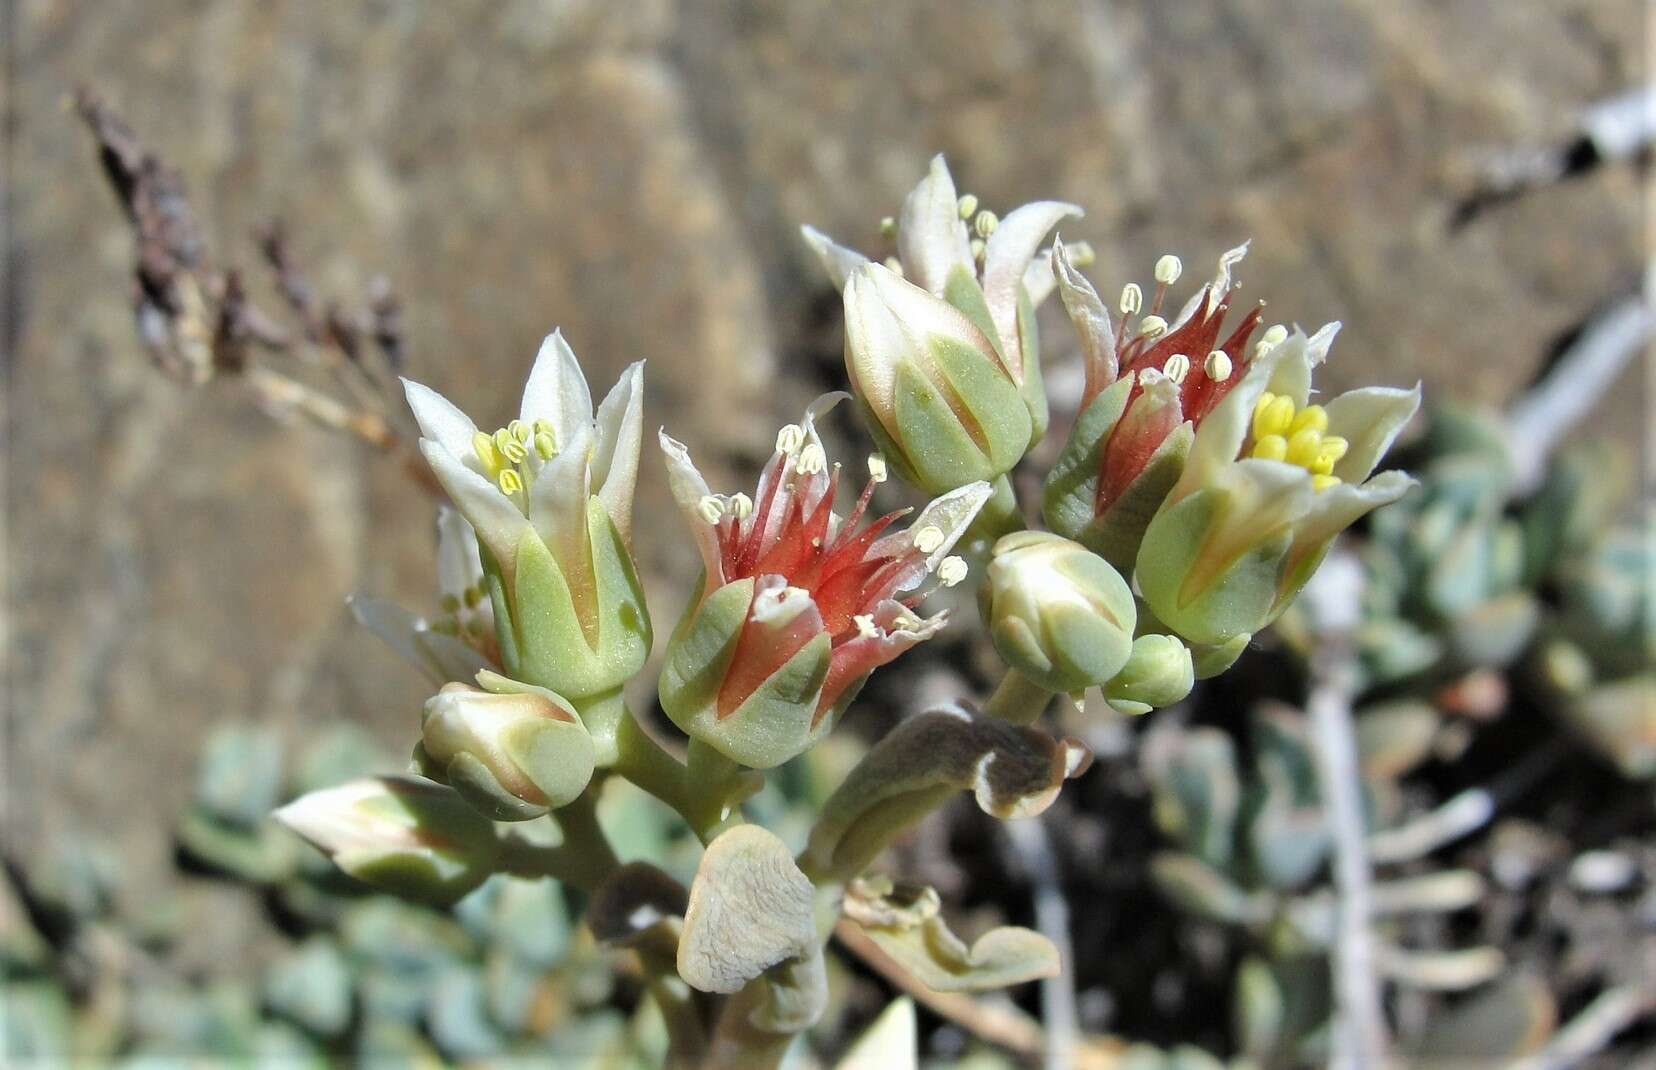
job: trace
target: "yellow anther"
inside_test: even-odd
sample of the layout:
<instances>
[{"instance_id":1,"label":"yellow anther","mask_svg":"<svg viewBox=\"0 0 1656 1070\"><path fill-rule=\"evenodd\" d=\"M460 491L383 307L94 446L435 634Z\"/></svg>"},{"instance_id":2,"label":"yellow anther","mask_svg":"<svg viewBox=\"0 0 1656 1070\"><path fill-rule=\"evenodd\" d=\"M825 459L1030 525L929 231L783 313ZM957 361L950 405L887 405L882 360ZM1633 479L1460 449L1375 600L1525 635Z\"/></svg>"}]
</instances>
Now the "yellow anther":
<instances>
[{"instance_id":1,"label":"yellow anther","mask_svg":"<svg viewBox=\"0 0 1656 1070\"><path fill-rule=\"evenodd\" d=\"M1321 432L1310 427L1292 433L1287 440L1287 460L1291 463L1309 469L1320 457Z\"/></svg>"},{"instance_id":2,"label":"yellow anther","mask_svg":"<svg viewBox=\"0 0 1656 1070\"><path fill-rule=\"evenodd\" d=\"M1286 437L1291 425L1296 407L1291 398L1267 393L1262 394L1255 408L1252 424L1253 434L1256 440L1269 435L1277 435Z\"/></svg>"},{"instance_id":3,"label":"yellow anther","mask_svg":"<svg viewBox=\"0 0 1656 1070\"><path fill-rule=\"evenodd\" d=\"M897 229L896 222L894 218L890 216L881 217L879 224L879 229L881 236L888 239L895 236Z\"/></svg>"},{"instance_id":4,"label":"yellow anther","mask_svg":"<svg viewBox=\"0 0 1656 1070\"><path fill-rule=\"evenodd\" d=\"M1327 431L1328 419L1326 411L1322 406L1314 405L1308 405L1297 413L1294 417L1290 427L1290 434L1309 429L1322 432Z\"/></svg>"},{"instance_id":5,"label":"yellow anther","mask_svg":"<svg viewBox=\"0 0 1656 1070\"><path fill-rule=\"evenodd\" d=\"M527 452L523 444L516 439L509 430L504 428L496 431L493 439L495 448L499 454L512 464L518 464L527 458Z\"/></svg>"},{"instance_id":6,"label":"yellow anther","mask_svg":"<svg viewBox=\"0 0 1656 1070\"><path fill-rule=\"evenodd\" d=\"M1325 474L1315 474L1312 478L1313 490L1319 492L1341 483L1341 480L1337 477Z\"/></svg>"},{"instance_id":7,"label":"yellow anther","mask_svg":"<svg viewBox=\"0 0 1656 1070\"><path fill-rule=\"evenodd\" d=\"M752 499L745 494L739 492L725 499L724 504L727 511L738 520L744 519L753 513L754 505Z\"/></svg>"},{"instance_id":8,"label":"yellow anther","mask_svg":"<svg viewBox=\"0 0 1656 1070\"><path fill-rule=\"evenodd\" d=\"M501 461L495 448L493 440L488 434L479 431L474 434L472 442L474 450L485 472L492 478L501 466Z\"/></svg>"},{"instance_id":9,"label":"yellow anther","mask_svg":"<svg viewBox=\"0 0 1656 1070\"><path fill-rule=\"evenodd\" d=\"M987 208L977 213L974 223L974 231L981 238L986 239L992 235L999 223L998 216Z\"/></svg>"},{"instance_id":10,"label":"yellow anther","mask_svg":"<svg viewBox=\"0 0 1656 1070\"><path fill-rule=\"evenodd\" d=\"M1182 384L1188 375L1191 365L1190 358L1185 354L1173 354L1163 366L1163 373L1176 384Z\"/></svg>"},{"instance_id":11,"label":"yellow anther","mask_svg":"<svg viewBox=\"0 0 1656 1070\"><path fill-rule=\"evenodd\" d=\"M931 554L941 547L945 539L944 532L938 527L934 525L927 525L917 531L913 537L913 546L923 554Z\"/></svg>"},{"instance_id":12,"label":"yellow anther","mask_svg":"<svg viewBox=\"0 0 1656 1070\"><path fill-rule=\"evenodd\" d=\"M544 460L549 460L557 454L554 436L548 431L536 431L533 440L536 452Z\"/></svg>"},{"instance_id":13,"label":"yellow anther","mask_svg":"<svg viewBox=\"0 0 1656 1070\"><path fill-rule=\"evenodd\" d=\"M1122 315L1135 315L1141 310L1143 297L1141 288L1135 283L1128 283L1123 288L1118 306Z\"/></svg>"},{"instance_id":14,"label":"yellow anther","mask_svg":"<svg viewBox=\"0 0 1656 1070\"><path fill-rule=\"evenodd\" d=\"M959 215L962 220L970 219L978 210L979 199L976 195L968 193L959 197L957 204Z\"/></svg>"},{"instance_id":15,"label":"yellow anther","mask_svg":"<svg viewBox=\"0 0 1656 1070\"><path fill-rule=\"evenodd\" d=\"M1177 281L1182 273L1182 262L1178 256L1171 254L1165 254L1157 260L1154 270L1154 276L1157 282L1164 285L1170 285Z\"/></svg>"},{"instance_id":16,"label":"yellow anther","mask_svg":"<svg viewBox=\"0 0 1656 1070\"><path fill-rule=\"evenodd\" d=\"M497 482L500 490L509 497L522 492L524 488L522 478L514 468L504 468L497 475Z\"/></svg>"},{"instance_id":17,"label":"yellow anther","mask_svg":"<svg viewBox=\"0 0 1656 1070\"><path fill-rule=\"evenodd\" d=\"M954 587L967 577L969 569L964 559L958 556L950 555L941 562L937 569L937 576L940 582L946 587Z\"/></svg>"},{"instance_id":18,"label":"yellow anther","mask_svg":"<svg viewBox=\"0 0 1656 1070\"><path fill-rule=\"evenodd\" d=\"M555 429L550 420L544 417L540 417L533 420L532 429L537 433L543 433L555 435Z\"/></svg>"},{"instance_id":19,"label":"yellow anther","mask_svg":"<svg viewBox=\"0 0 1656 1070\"><path fill-rule=\"evenodd\" d=\"M1275 434L1270 434L1257 438L1252 452L1252 456L1259 459L1277 461L1282 461L1286 459L1288 450L1288 442L1283 436Z\"/></svg>"},{"instance_id":20,"label":"yellow anther","mask_svg":"<svg viewBox=\"0 0 1656 1070\"><path fill-rule=\"evenodd\" d=\"M986 248L986 243L980 238L972 238L969 244L970 253L974 260L981 260L985 254Z\"/></svg>"},{"instance_id":21,"label":"yellow anther","mask_svg":"<svg viewBox=\"0 0 1656 1070\"><path fill-rule=\"evenodd\" d=\"M507 425L507 429L511 436L526 447L531 444L533 432L529 425L520 419L514 419Z\"/></svg>"},{"instance_id":22,"label":"yellow anther","mask_svg":"<svg viewBox=\"0 0 1656 1070\"><path fill-rule=\"evenodd\" d=\"M860 637L867 638L877 638L880 632L871 614L859 614L852 617Z\"/></svg>"},{"instance_id":23,"label":"yellow anther","mask_svg":"<svg viewBox=\"0 0 1656 1070\"><path fill-rule=\"evenodd\" d=\"M1345 456L1349 448L1349 441L1342 436L1323 435L1319 449L1319 459L1325 459L1331 464L1336 463Z\"/></svg>"},{"instance_id":24,"label":"yellow anther","mask_svg":"<svg viewBox=\"0 0 1656 1070\"><path fill-rule=\"evenodd\" d=\"M796 471L803 475L813 475L823 472L826 468L826 456L823 447L816 443L810 443L801 449L795 464Z\"/></svg>"},{"instance_id":25,"label":"yellow anther","mask_svg":"<svg viewBox=\"0 0 1656 1070\"><path fill-rule=\"evenodd\" d=\"M1223 382L1228 380L1233 370L1233 364L1230 357L1224 351L1216 350L1209 353L1204 361L1203 368L1206 375L1214 381Z\"/></svg>"},{"instance_id":26,"label":"yellow anther","mask_svg":"<svg viewBox=\"0 0 1656 1070\"><path fill-rule=\"evenodd\" d=\"M722 518L724 514L724 504L717 495L708 494L701 497L697 505L697 510L704 522L710 525L717 524Z\"/></svg>"},{"instance_id":27,"label":"yellow anther","mask_svg":"<svg viewBox=\"0 0 1656 1070\"><path fill-rule=\"evenodd\" d=\"M440 605L443 610L448 613L454 613L458 611L460 607L460 601L458 597L452 594L444 594L440 601Z\"/></svg>"},{"instance_id":28,"label":"yellow anther","mask_svg":"<svg viewBox=\"0 0 1656 1070\"><path fill-rule=\"evenodd\" d=\"M1096 252L1089 242L1082 241L1064 246L1071 265L1077 268L1084 268L1092 265L1096 259Z\"/></svg>"},{"instance_id":29,"label":"yellow anther","mask_svg":"<svg viewBox=\"0 0 1656 1070\"><path fill-rule=\"evenodd\" d=\"M1139 333L1148 338L1155 338L1167 332L1168 324L1165 319L1157 315L1146 315L1139 322Z\"/></svg>"},{"instance_id":30,"label":"yellow anther","mask_svg":"<svg viewBox=\"0 0 1656 1070\"><path fill-rule=\"evenodd\" d=\"M484 598L484 593L480 586L473 585L466 588L463 594L463 601L467 609L475 608Z\"/></svg>"},{"instance_id":31,"label":"yellow anther","mask_svg":"<svg viewBox=\"0 0 1656 1070\"><path fill-rule=\"evenodd\" d=\"M1330 475L1335 462L1333 460L1319 454L1318 458L1305 467L1314 475Z\"/></svg>"},{"instance_id":32,"label":"yellow anther","mask_svg":"<svg viewBox=\"0 0 1656 1070\"><path fill-rule=\"evenodd\" d=\"M867 466L870 478L874 483L879 484L886 482L889 477L889 470L887 460L880 454L876 453L870 455L867 459Z\"/></svg>"},{"instance_id":33,"label":"yellow anther","mask_svg":"<svg viewBox=\"0 0 1656 1070\"><path fill-rule=\"evenodd\" d=\"M789 424L782 427L778 434L775 447L777 452L790 455L796 451L804 444L805 436L803 429L797 424Z\"/></svg>"}]
</instances>

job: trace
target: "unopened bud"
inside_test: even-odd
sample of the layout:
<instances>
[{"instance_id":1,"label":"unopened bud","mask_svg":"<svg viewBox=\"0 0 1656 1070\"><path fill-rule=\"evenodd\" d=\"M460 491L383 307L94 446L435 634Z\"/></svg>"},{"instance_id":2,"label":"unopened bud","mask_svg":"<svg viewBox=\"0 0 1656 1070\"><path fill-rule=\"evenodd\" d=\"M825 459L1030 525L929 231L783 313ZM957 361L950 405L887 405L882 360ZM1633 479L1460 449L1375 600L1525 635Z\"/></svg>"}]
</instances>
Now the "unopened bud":
<instances>
[{"instance_id":1,"label":"unopened bud","mask_svg":"<svg viewBox=\"0 0 1656 1070\"><path fill-rule=\"evenodd\" d=\"M999 653L1009 666L1049 691L1071 693L1105 683L1122 670L1132 651L1136 609L1131 589L1113 567L1078 543L1044 532L1019 532L1003 537L995 546L984 589L984 617Z\"/></svg>"},{"instance_id":2,"label":"unopened bud","mask_svg":"<svg viewBox=\"0 0 1656 1070\"><path fill-rule=\"evenodd\" d=\"M1120 671L1104 685L1104 696L1109 705L1124 713L1137 715L1178 702L1188 694L1195 682L1191 651L1177 638L1169 635L1147 634L1134 640L1129 658Z\"/></svg>"},{"instance_id":3,"label":"unopened bud","mask_svg":"<svg viewBox=\"0 0 1656 1070\"><path fill-rule=\"evenodd\" d=\"M590 737L575 710L549 691L528 688L488 672L482 681L503 690L486 691L452 682L425 703L420 756L423 764L486 815L497 820L526 820L567 804L586 788L594 769L594 748Z\"/></svg>"}]
</instances>

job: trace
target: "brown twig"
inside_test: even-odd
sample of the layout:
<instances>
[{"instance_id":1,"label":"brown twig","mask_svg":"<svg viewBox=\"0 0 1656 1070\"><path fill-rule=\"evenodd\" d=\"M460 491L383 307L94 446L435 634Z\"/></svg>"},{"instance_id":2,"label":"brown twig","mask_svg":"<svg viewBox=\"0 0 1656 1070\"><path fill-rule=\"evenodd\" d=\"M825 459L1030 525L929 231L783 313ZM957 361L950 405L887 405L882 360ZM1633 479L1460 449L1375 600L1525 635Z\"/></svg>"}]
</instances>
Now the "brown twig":
<instances>
[{"instance_id":1,"label":"brown twig","mask_svg":"<svg viewBox=\"0 0 1656 1070\"><path fill-rule=\"evenodd\" d=\"M1013 1006L985 1003L961 993L940 993L921 984L887 954L851 920L842 918L836 923L834 935L841 945L889 983L938 1015L953 1022L983 1041L999 1046L1033 1063L1043 1059L1048 1047L1043 1026ZM1072 1065L1080 1070L1111 1070L1119 1064L1123 1044L1113 1039L1101 1037L1078 1037L1072 1052Z\"/></svg>"},{"instance_id":2,"label":"brown twig","mask_svg":"<svg viewBox=\"0 0 1656 1070\"><path fill-rule=\"evenodd\" d=\"M440 498L443 493L406 437L387 419L389 376L374 374L365 359L371 351L393 375L404 357L399 303L383 278L374 279L367 309L353 316L336 303L320 301L293 256L285 228L277 221L260 233L260 254L274 271L276 290L295 328L258 305L238 270L213 266L179 172L144 147L132 130L94 93L82 87L75 95L73 107L96 141L101 167L132 227L136 244L134 310L139 334L157 367L172 378L196 387L220 376L241 381L261 407L274 415L297 415L327 429L345 433L400 462L421 489ZM260 352L296 358L320 371L348 401L261 362Z\"/></svg>"}]
</instances>

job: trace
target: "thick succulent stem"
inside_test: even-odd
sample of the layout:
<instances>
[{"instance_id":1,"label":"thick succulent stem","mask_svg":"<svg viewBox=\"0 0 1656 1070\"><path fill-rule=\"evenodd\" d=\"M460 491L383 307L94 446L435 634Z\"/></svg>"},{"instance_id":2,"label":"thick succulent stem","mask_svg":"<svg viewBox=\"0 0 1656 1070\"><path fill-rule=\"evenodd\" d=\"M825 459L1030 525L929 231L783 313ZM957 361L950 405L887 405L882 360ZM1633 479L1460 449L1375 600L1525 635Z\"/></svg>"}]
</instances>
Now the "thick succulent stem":
<instances>
[{"instance_id":1,"label":"thick succulent stem","mask_svg":"<svg viewBox=\"0 0 1656 1070\"><path fill-rule=\"evenodd\" d=\"M1015 724L1030 724L1037 720L1046 709L1052 696L1052 692L1035 683L1014 669L1008 669L1001 682L983 706L984 712Z\"/></svg>"},{"instance_id":2,"label":"thick succulent stem","mask_svg":"<svg viewBox=\"0 0 1656 1070\"><path fill-rule=\"evenodd\" d=\"M743 820L738 805L747 792L750 774L737 763L702 741L692 738L689 744L687 766L685 771L687 803L683 811L692 828L704 843L709 842L722 831Z\"/></svg>"}]
</instances>

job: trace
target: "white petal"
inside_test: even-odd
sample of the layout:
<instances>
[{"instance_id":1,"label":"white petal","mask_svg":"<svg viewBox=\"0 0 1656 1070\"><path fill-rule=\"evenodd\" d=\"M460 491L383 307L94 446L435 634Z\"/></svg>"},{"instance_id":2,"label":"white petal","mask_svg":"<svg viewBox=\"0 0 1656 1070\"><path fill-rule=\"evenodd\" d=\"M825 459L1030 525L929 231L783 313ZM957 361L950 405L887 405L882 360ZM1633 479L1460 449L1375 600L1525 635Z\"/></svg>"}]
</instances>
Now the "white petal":
<instances>
[{"instance_id":1,"label":"white petal","mask_svg":"<svg viewBox=\"0 0 1656 1070\"><path fill-rule=\"evenodd\" d=\"M1202 559L1221 568L1284 526L1298 523L1311 510L1314 495L1310 473L1303 469L1283 462L1246 458L1225 468L1211 484L1227 493L1228 500L1222 517L1203 549Z\"/></svg>"},{"instance_id":2,"label":"white petal","mask_svg":"<svg viewBox=\"0 0 1656 1070\"><path fill-rule=\"evenodd\" d=\"M898 254L906 275L918 285L940 296L951 271L961 265L975 277L975 270L965 223L960 217L957 192L943 156L939 154L932 159L928 175L909 193L902 206L897 235Z\"/></svg>"},{"instance_id":3,"label":"white petal","mask_svg":"<svg viewBox=\"0 0 1656 1070\"><path fill-rule=\"evenodd\" d=\"M1401 498L1417 481L1400 471L1387 471L1364 483L1343 482L1314 493L1307 514L1295 529L1295 549L1316 547L1346 528L1372 510Z\"/></svg>"},{"instance_id":4,"label":"white petal","mask_svg":"<svg viewBox=\"0 0 1656 1070\"><path fill-rule=\"evenodd\" d=\"M1092 285L1071 263L1061 240L1055 240L1050 260L1050 270L1055 277L1062 303L1079 337L1084 364L1087 370L1087 386L1094 391L1100 390L1114 381L1120 373L1113 326L1107 309Z\"/></svg>"},{"instance_id":5,"label":"white petal","mask_svg":"<svg viewBox=\"0 0 1656 1070\"><path fill-rule=\"evenodd\" d=\"M843 289L850 274L862 264L868 262L868 258L854 250L838 244L826 235L809 225L801 227L801 232L806 242L817 256L830 279L837 289Z\"/></svg>"},{"instance_id":6,"label":"white petal","mask_svg":"<svg viewBox=\"0 0 1656 1070\"><path fill-rule=\"evenodd\" d=\"M492 668L491 663L476 649L458 637L424 628L416 633L414 642L424 655L424 663L436 668L438 682L466 682L475 679L479 672Z\"/></svg>"},{"instance_id":7,"label":"white petal","mask_svg":"<svg viewBox=\"0 0 1656 1070\"><path fill-rule=\"evenodd\" d=\"M591 424L578 424L573 427L566 443L561 440L558 453L544 463L529 490L528 503L529 520L564 569L583 552L586 544L586 504L591 492L592 459L595 445Z\"/></svg>"},{"instance_id":8,"label":"white petal","mask_svg":"<svg viewBox=\"0 0 1656 1070\"><path fill-rule=\"evenodd\" d=\"M712 491L691 460L686 447L663 431L659 433L660 445L665 458L670 492L678 504L700 552L706 573L706 591L725 583L716 531L701 515L700 504Z\"/></svg>"},{"instance_id":9,"label":"white petal","mask_svg":"<svg viewBox=\"0 0 1656 1070\"><path fill-rule=\"evenodd\" d=\"M473 526L482 542L487 545L504 570L511 572L519 538L529 526L529 521L519 509L495 484L462 463L434 440L422 439L420 448L434 474L459 510Z\"/></svg>"},{"instance_id":10,"label":"white petal","mask_svg":"<svg viewBox=\"0 0 1656 1070\"><path fill-rule=\"evenodd\" d=\"M1050 248L1038 254L1031 261L1024 274L1022 283L1030 298L1033 307L1039 309L1055 288L1056 282L1050 257L1052 251Z\"/></svg>"},{"instance_id":11,"label":"white petal","mask_svg":"<svg viewBox=\"0 0 1656 1070\"><path fill-rule=\"evenodd\" d=\"M1269 351L1266 356L1271 361L1272 371L1265 388L1275 395L1291 397L1296 407L1303 407L1309 402L1312 379L1312 369L1318 361L1315 357L1305 334L1296 326L1290 336Z\"/></svg>"},{"instance_id":12,"label":"white petal","mask_svg":"<svg viewBox=\"0 0 1656 1070\"><path fill-rule=\"evenodd\" d=\"M915 575L899 583L899 590L908 590L915 586L941 563L970 525L993 492L991 485L983 480L958 488L938 497L925 507L905 531L886 536L878 541L871 553L876 554L899 542L904 548L913 542L917 534L928 527L936 528L942 535L942 540L926 558L923 570L917 569Z\"/></svg>"},{"instance_id":13,"label":"white petal","mask_svg":"<svg viewBox=\"0 0 1656 1070\"><path fill-rule=\"evenodd\" d=\"M571 348L563 337L560 328L544 339L527 379L520 409L520 419L532 425L536 419L545 418L551 423L557 447L562 452L575 426L590 425L593 415L592 402L587 382Z\"/></svg>"},{"instance_id":14,"label":"white petal","mask_svg":"<svg viewBox=\"0 0 1656 1070\"><path fill-rule=\"evenodd\" d=\"M1328 403L1329 433L1347 438L1349 450L1334 467L1333 474L1349 484L1365 480L1380 462L1398 435L1418 410L1422 398L1419 384L1411 390L1386 387L1369 387L1342 394Z\"/></svg>"},{"instance_id":15,"label":"white petal","mask_svg":"<svg viewBox=\"0 0 1656 1070\"><path fill-rule=\"evenodd\" d=\"M1017 321L1019 289L1025 273L1047 234L1064 218L1084 215L1079 206L1055 201L1042 201L1023 205L1001 220L987 240L984 255L983 292L990 314L1016 378L1022 383L1023 361Z\"/></svg>"},{"instance_id":16,"label":"white petal","mask_svg":"<svg viewBox=\"0 0 1656 1070\"><path fill-rule=\"evenodd\" d=\"M438 589L441 594L461 597L466 589L479 583L482 577L482 567L475 533L471 525L459 512L444 504L438 511L438 544L437 557Z\"/></svg>"},{"instance_id":17,"label":"white petal","mask_svg":"<svg viewBox=\"0 0 1656 1070\"><path fill-rule=\"evenodd\" d=\"M353 595L347 598L347 604L354 618L400 656L423 670L436 682L445 682L436 663L429 658L426 651L416 645L416 636L425 626L424 621L414 613L392 603L360 595Z\"/></svg>"},{"instance_id":18,"label":"white petal","mask_svg":"<svg viewBox=\"0 0 1656 1070\"><path fill-rule=\"evenodd\" d=\"M626 542L630 545L632 507L637 480L642 436L643 362L636 362L628 367L599 407L597 418L597 442L593 460L592 478L598 485L597 494Z\"/></svg>"},{"instance_id":19,"label":"white petal","mask_svg":"<svg viewBox=\"0 0 1656 1070\"><path fill-rule=\"evenodd\" d=\"M422 436L438 443L456 458L474 458L473 438L478 429L471 419L439 393L413 380L402 378L402 382L408 403L419 426Z\"/></svg>"},{"instance_id":20,"label":"white petal","mask_svg":"<svg viewBox=\"0 0 1656 1070\"><path fill-rule=\"evenodd\" d=\"M1181 477L1167 501L1168 506L1213 481L1229 466L1235 462L1249 432L1255 404L1270 382L1284 347L1280 345L1249 362L1245 376L1198 425Z\"/></svg>"}]
</instances>

